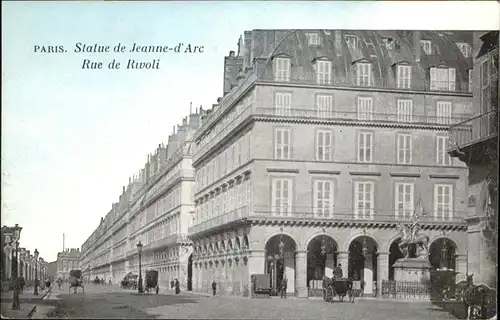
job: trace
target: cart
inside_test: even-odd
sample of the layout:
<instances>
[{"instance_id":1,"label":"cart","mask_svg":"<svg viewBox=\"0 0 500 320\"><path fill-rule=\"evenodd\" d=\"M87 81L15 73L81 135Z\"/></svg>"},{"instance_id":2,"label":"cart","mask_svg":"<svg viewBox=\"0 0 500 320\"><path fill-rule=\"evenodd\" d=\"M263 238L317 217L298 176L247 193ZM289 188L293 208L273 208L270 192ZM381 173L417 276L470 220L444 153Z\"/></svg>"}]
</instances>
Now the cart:
<instances>
[{"instance_id":1,"label":"cart","mask_svg":"<svg viewBox=\"0 0 500 320\"><path fill-rule=\"evenodd\" d=\"M80 270L70 270L69 286L69 290L70 292L71 288L74 288L74 294L77 294L77 288L80 287L82 288L82 292L84 293L84 286L82 276L82 271Z\"/></svg>"}]
</instances>

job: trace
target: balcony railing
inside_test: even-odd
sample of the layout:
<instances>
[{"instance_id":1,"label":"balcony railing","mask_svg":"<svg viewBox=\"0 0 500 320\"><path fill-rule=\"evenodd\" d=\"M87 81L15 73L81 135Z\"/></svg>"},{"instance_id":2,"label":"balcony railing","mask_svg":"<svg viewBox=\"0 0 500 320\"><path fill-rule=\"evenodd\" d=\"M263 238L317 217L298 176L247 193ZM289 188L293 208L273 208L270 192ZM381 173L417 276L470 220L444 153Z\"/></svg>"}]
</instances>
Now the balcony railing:
<instances>
[{"instance_id":1,"label":"balcony railing","mask_svg":"<svg viewBox=\"0 0 500 320\"><path fill-rule=\"evenodd\" d=\"M450 149L452 150L457 147L464 147L487 139L496 137L498 134L498 110L492 110L492 111L474 117L450 127L450 140L451 138Z\"/></svg>"},{"instance_id":2,"label":"balcony railing","mask_svg":"<svg viewBox=\"0 0 500 320\"><path fill-rule=\"evenodd\" d=\"M233 222L248 218L268 218L298 220L312 220L338 222L368 222L391 223L412 223L412 212L397 214L394 209L381 210L375 209L356 212L353 208L341 208L335 207L333 212L327 213L323 210L309 206L295 206L291 209L286 208L260 207L256 207L252 211L248 205L194 225L188 229L190 235L202 232ZM451 211L444 213L430 212L420 217L419 221L424 224L444 224L461 225L466 223L462 217L464 213Z\"/></svg>"},{"instance_id":3,"label":"balcony railing","mask_svg":"<svg viewBox=\"0 0 500 320\"><path fill-rule=\"evenodd\" d=\"M471 93L468 82L463 81L459 82L445 81L433 81L417 79L412 79L409 83L404 81L398 86L395 80L388 81L382 78L372 78L368 80L364 78L333 77L332 79L317 79L316 73L300 73L300 76L289 77L285 80L275 77L272 73L268 73L257 81L285 84L306 85L314 85L330 87L337 87L367 89L381 89L392 90L419 91L446 92L451 94L456 93Z\"/></svg>"},{"instance_id":4,"label":"balcony railing","mask_svg":"<svg viewBox=\"0 0 500 320\"><path fill-rule=\"evenodd\" d=\"M347 112L339 111L317 109L313 106L306 108L286 108L278 109L273 106L266 106L253 104L246 108L212 138L201 142L194 156L194 161L196 161L224 139L237 127L251 116L262 117L276 117L282 119L329 121L354 121L362 123L386 123L414 125L441 125L445 126L460 123L470 118L470 114L460 114L450 117L441 117L433 115L419 115L400 113Z\"/></svg>"},{"instance_id":5,"label":"balcony railing","mask_svg":"<svg viewBox=\"0 0 500 320\"><path fill-rule=\"evenodd\" d=\"M363 123L384 122L388 123L433 125L450 125L460 123L471 116L463 114L450 117L445 117L421 115L389 113L357 112L348 112L324 110L290 108L291 109L278 109L269 107L267 108L256 108L254 115L259 116L270 116L284 118L317 120L340 121L354 121Z\"/></svg>"}]
</instances>

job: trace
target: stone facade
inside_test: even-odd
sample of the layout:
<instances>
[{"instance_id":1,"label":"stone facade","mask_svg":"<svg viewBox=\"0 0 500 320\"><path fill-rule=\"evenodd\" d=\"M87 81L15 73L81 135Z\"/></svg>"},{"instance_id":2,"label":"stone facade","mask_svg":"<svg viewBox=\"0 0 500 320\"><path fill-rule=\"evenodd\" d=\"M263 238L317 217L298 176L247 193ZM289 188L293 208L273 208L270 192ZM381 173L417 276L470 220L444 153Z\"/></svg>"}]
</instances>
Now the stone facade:
<instances>
[{"instance_id":1,"label":"stone facade","mask_svg":"<svg viewBox=\"0 0 500 320\"><path fill-rule=\"evenodd\" d=\"M472 95L469 88L468 73L473 63L468 49L472 46L472 32L440 33L429 31L252 30L240 40L239 55L232 53L226 59L225 71L234 73L224 76L224 95L195 135L196 147L192 162L196 172L195 223L188 231L193 243L193 290L210 292L212 280L218 282L218 292L229 295L249 295L251 274L271 273L274 291L285 274L288 281L287 291L305 297L325 274L330 276L335 265L340 263L346 276L358 277L366 281L365 294L375 294L383 281L392 278L392 265L398 257L398 223L409 223L416 206L420 203L423 210L420 219L423 233L429 237L430 261L433 268L445 267L454 268L463 276L466 272L467 236L464 218L467 210L467 167L446 155L449 124L458 123L472 114Z\"/></svg>"},{"instance_id":2,"label":"stone facade","mask_svg":"<svg viewBox=\"0 0 500 320\"><path fill-rule=\"evenodd\" d=\"M139 274L139 259L137 245L140 241L143 245L141 259L142 275L149 269L159 270L159 287L166 288L172 280L177 278L184 290L188 288L188 260L192 250L191 241L186 237L193 210L192 189L194 182L194 171L191 164L192 148L192 136L200 124L204 110L200 110L186 118L169 137L167 146L160 145L154 154L149 155L145 167L129 181L128 188L124 187L118 203L114 204L111 212L102 220L100 225L83 245L80 263L87 279L100 278L118 284L128 272Z\"/></svg>"},{"instance_id":3,"label":"stone facade","mask_svg":"<svg viewBox=\"0 0 500 320\"><path fill-rule=\"evenodd\" d=\"M80 269L79 262L80 252L80 248L67 248L62 252L58 252L56 264L57 266L56 276L65 279L69 279L69 275L71 270L76 270Z\"/></svg>"},{"instance_id":4,"label":"stone facade","mask_svg":"<svg viewBox=\"0 0 500 320\"><path fill-rule=\"evenodd\" d=\"M473 101L473 117L450 128L450 138L454 141L450 149L450 155L465 163L469 168L468 191L469 196L467 213L468 233L468 271L474 274L474 281L496 287L496 283L498 271L498 258L497 254L498 246L498 123L498 99L499 51L498 47L499 35L498 31L484 33L475 37L479 43L474 53L474 67L472 71Z\"/></svg>"}]
</instances>

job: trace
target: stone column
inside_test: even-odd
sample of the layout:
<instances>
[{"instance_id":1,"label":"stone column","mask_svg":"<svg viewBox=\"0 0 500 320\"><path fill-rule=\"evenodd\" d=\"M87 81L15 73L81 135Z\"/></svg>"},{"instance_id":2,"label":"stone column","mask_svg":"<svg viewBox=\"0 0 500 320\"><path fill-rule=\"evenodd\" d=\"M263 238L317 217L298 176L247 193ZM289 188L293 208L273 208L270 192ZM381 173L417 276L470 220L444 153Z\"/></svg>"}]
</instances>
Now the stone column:
<instances>
[{"instance_id":1,"label":"stone column","mask_svg":"<svg viewBox=\"0 0 500 320\"><path fill-rule=\"evenodd\" d=\"M388 280L389 278L389 252L378 252L377 257L377 293L381 298L382 288L382 281L384 280Z\"/></svg>"},{"instance_id":2,"label":"stone column","mask_svg":"<svg viewBox=\"0 0 500 320\"><path fill-rule=\"evenodd\" d=\"M467 266L468 261L467 260L467 255L465 254L456 254L455 257L455 262L456 270L454 271L458 272L456 276L456 282L463 281L461 280L466 280Z\"/></svg>"},{"instance_id":3,"label":"stone column","mask_svg":"<svg viewBox=\"0 0 500 320\"><path fill-rule=\"evenodd\" d=\"M343 277L347 278L348 276L348 270L349 252L338 252L337 255L337 264L341 264L342 274L343 272Z\"/></svg>"},{"instance_id":4,"label":"stone column","mask_svg":"<svg viewBox=\"0 0 500 320\"><path fill-rule=\"evenodd\" d=\"M249 296L252 296L253 292L252 293L252 288L251 275L256 274L262 274L264 273L265 261L265 250L252 250L251 254L248 258L248 266L247 264L248 272L248 278L243 280L245 282L244 283L248 284Z\"/></svg>"},{"instance_id":5,"label":"stone column","mask_svg":"<svg viewBox=\"0 0 500 320\"><path fill-rule=\"evenodd\" d=\"M296 251L295 257L296 259L296 270L295 275L296 281L296 291L298 297L308 297L307 284L307 251L303 251Z\"/></svg>"},{"instance_id":6,"label":"stone column","mask_svg":"<svg viewBox=\"0 0 500 320\"><path fill-rule=\"evenodd\" d=\"M365 280L364 294L370 295L373 294L373 253L372 255L371 253L366 255L364 263L363 278L364 282Z\"/></svg>"}]
</instances>

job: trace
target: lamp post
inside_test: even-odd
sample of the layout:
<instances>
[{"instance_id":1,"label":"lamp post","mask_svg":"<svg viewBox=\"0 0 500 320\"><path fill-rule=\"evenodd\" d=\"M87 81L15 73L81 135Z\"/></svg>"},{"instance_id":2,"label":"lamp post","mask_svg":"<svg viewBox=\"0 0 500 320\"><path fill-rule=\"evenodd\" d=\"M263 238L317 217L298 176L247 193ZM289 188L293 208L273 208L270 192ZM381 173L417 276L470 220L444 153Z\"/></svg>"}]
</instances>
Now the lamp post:
<instances>
[{"instance_id":1,"label":"lamp post","mask_svg":"<svg viewBox=\"0 0 500 320\"><path fill-rule=\"evenodd\" d=\"M139 263L139 267L138 290L139 293L143 293L142 277L141 266L141 255L143 246L141 242L139 241L137 244L138 253Z\"/></svg>"},{"instance_id":2,"label":"lamp post","mask_svg":"<svg viewBox=\"0 0 500 320\"><path fill-rule=\"evenodd\" d=\"M37 268L39 252L38 252L36 248L34 252L35 271L34 291L34 295L38 295L38 272Z\"/></svg>"},{"instance_id":3,"label":"lamp post","mask_svg":"<svg viewBox=\"0 0 500 320\"><path fill-rule=\"evenodd\" d=\"M22 228L17 224L12 228L13 230L13 242L15 245L15 271L13 275L14 284L13 299L12 306L12 310L20 310L19 287L18 269L19 247L19 243L20 235Z\"/></svg>"}]
</instances>

